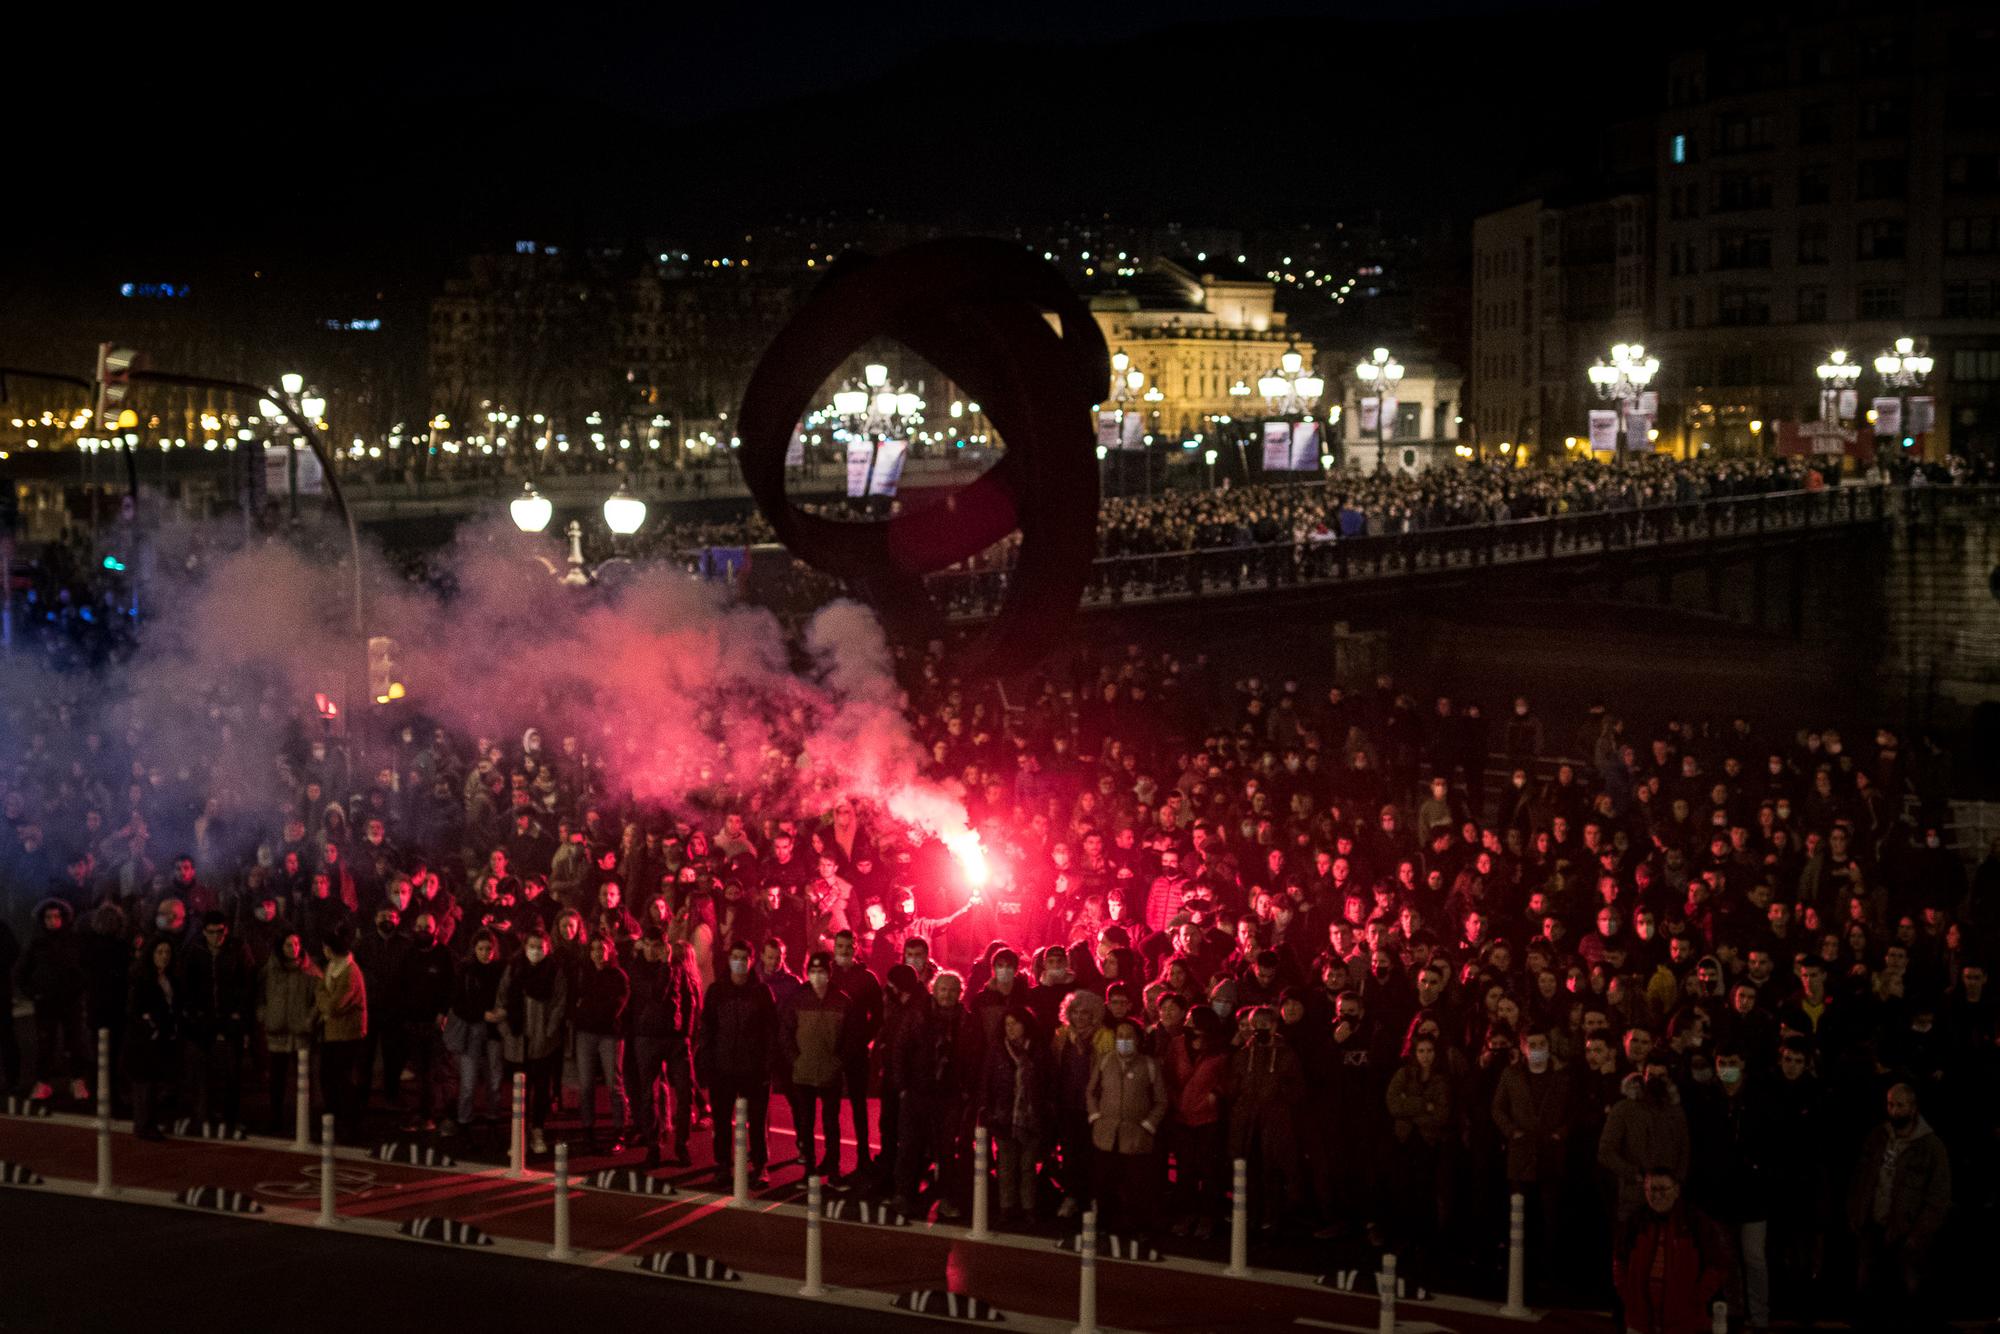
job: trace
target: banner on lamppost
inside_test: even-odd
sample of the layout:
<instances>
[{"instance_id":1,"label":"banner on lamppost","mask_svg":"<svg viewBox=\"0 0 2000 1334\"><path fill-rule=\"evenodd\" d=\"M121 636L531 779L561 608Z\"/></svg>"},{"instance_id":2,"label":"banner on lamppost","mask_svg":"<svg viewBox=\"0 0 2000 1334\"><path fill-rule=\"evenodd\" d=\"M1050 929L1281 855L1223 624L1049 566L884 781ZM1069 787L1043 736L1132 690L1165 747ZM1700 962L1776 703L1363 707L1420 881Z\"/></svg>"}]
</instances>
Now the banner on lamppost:
<instances>
[{"instance_id":1,"label":"banner on lamppost","mask_svg":"<svg viewBox=\"0 0 2000 1334\"><path fill-rule=\"evenodd\" d=\"M1652 419L1647 416L1635 413L1628 415L1626 423L1626 445L1629 452L1650 452L1652 448L1650 433L1652 426Z\"/></svg>"},{"instance_id":2,"label":"banner on lamppost","mask_svg":"<svg viewBox=\"0 0 2000 1334\"><path fill-rule=\"evenodd\" d=\"M1858 390L1851 388L1844 388L1838 391L1836 412L1838 421L1852 421L1858 414Z\"/></svg>"},{"instance_id":3,"label":"banner on lamppost","mask_svg":"<svg viewBox=\"0 0 2000 1334\"><path fill-rule=\"evenodd\" d=\"M1140 452L1146 448L1143 415L1139 412L1134 411L1123 414L1122 433L1122 449Z\"/></svg>"},{"instance_id":4,"label":"banner on lamppost","mask_svg":"<svg viewBox=\"0 0 2000 1334\"><path fill-rule=\"evenodd\" d=\"M1121 413L1116 411L1099 411L1097 423L1097 444L1108 449L1118 449L1121 445Z\"/></svg>"},{"instance_id":5,"label":"banner on lamppost","mask_svg":"<svg viewBox=\"0 0 2000 1334\"><path fill-rule=\"evenodd\" d=\"M1392 396L1384 396L1381 405L1382 436L1386 439L1395 439L1398 433L1399 400Z\"/></svg>"},{"instance_id":6,"label":"banner on lamppost","mask_svg":"<svg viewBox=\"0 0 2000 1334\"><path fill-rule=\"evenodd\" d=\"M289 456L296 453L297 474L297 494L319 496L324 490L324 472L317 454L300 442L280 442L265 448L263 457L264 469L264 490L266 495L281 496L289 493L291 484L288 476Z\"/></svg>"},{"instance_id":7,"label":"banner on lamppost","mask_svg":"<svg viewBox=\"0 0 2000 1334\"><path fill-rule=\"evenodd\" d=\"M896 495L901 473L908 449L908 442L904 440L883 440L876 451L869 483L869 494L891 497Z\"/></svg>"},{"instance_id":8,"label":"banner on lamppost","mask_svg":"<svg viewBox=\"0 0 2000 1334\"><path fill-rule=\"evenodd\" d=\"M1913 436L1926 434L1935 428L1935 399L1931 396L1912 396L1908 401L1908 412L1907 433Z\"/></svg>"},{"instance_id":9,"label":"banner on lamppost","mask_svg":"<svg viewBox=\"0 0 2000 1334\"><path fill-rule=\"evenodd\" d=\"M1611 409L1591 409L1589 413L1588 436L1591 450L1595 453L1615 453L1617 443L1618 413Z\"/></svg>"},{"instance_id":10,"label":"banner on lamppost","mask_svg":"<svg viewBox=\"0 0 2000 1334\"><path fill-rule=\"evenodd\" d=\"M1874 427L1877 437L1895 436L1902 433L1902 422L1901 401L1898 397L1874 397L1871 405L1875 416Z\"/></svg>"},{"instance_id":11,"label":"banner on lamppost","mask_svg":"<svg viewBox=\"0 0 2000 1334\"><path fill-rule=\"evenodd\" d=\"M324 472L318 455L301 441L292 445L298 455L298 491L300 495L321 495L324 485Z\"/></svg>"},{"instance_id":12,"label":"banner on lamppost","mask_svg":"<svg viewBox=\"0 0 2000 1334\"><path fill-rule=\"evenodd\" d=\"M864 437L850 437L847 443L847 476L846 493L849 498L861 498L867 495L874 452L873 444Z\"/></svg>"},{"instance_id":13,"label":"banner on lamppost","mask_svg":"<svg viewBox=\"0 0 2000 1334\"><path fill-rule=\"evenodd\" d=\"M1637 413L1649 419L1656 419L1658 414L1658 392L1651 390L1642 390L1638 396L1636 407Z\"/></svg>"},{"instance_id":14,"label":"banner on lamppost","mask_svg":"<svg viewBox=\"0 0 2000 1334\"><path fill-rule=\"evenodd\" d=\"M1291 469L1291 447L1292 425L1285 421L1266 421L1263 425L1263 441L1262 466L1265 472L1285 471Z\"/></svg>"},{"instance_id":15,"label":"banner on lamppost","mask_svg":"<svg viewBox=\"0 0 2000 1334\"><path fill-rule=\"evenodd\" d=\"M1315 421L1302 421L1291 424L1289 469L1295 472L1317 471L1320 467L1321 441L1320 424Z\"/></svg>"},{"instance_id":16,"label":"banner on lamppost","mask_svg":"<svg viewBox=\"0 0 2000 1334\"><path fill-rule=\"evenodd\" d=\"M1380 400L1372 396L1364 396L1360 401L1359 431L1365 436L1372 436L1376 434L1380 420Z\"/></svg>"},{"instance_id":17,"label":"banner on lamppost","mask_svg":"<svg viewBox=\"0 0 2000 1334\"><path fill-rule=\"evenodd\" d=\"M794 431L786 453L784 466L790 468L799 468L804 466L805 456L805 437L802 428Z\"/></svg>"}]
</instances>

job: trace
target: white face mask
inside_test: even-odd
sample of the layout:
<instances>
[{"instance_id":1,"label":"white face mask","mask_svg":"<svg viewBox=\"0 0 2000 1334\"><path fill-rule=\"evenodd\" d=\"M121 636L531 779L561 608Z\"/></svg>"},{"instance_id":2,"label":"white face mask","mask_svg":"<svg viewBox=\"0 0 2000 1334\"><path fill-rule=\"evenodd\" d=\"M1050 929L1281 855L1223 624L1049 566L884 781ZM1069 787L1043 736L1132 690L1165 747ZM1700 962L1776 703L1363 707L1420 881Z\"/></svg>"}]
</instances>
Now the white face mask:
<instances>
[{"instance_id":1,"label":"white face mask","mask_svg":"<svg viewBox=\"0 0 2000 1334\"><path fill-rule=\"evenodd\" d=\"M732 958L729 962L729 971L733 977L740 978L747 975L749 967L748 961Z\"/></svg>"},{"instance_id":2,"label":"white face mask","mask_svg":"<svg viewBox=\"0 0 2000 1334\"><path fill-rule=\"evenodd\" d=\"M1526 1062L1530 1071L1540 1073L1546 1070L1549 1064L1550 1054L1546 1049L1531 1049L1526 1054Z\"/></svg>"},{"instance_id":3,"label":"white face mask","mask_svg":"<svg viewBox=\"0 0 2000 1334\"><path fill-rule=\"evenodd\" d=\"M1137 1054L1137 1042L1132 1039L1117 1039L1115 1043L1116 1051L1119 1056L1128 1058Z\"/></svg>"},{"instance_id":4,"label":"white face mask","mask_svg":"<svg viewBox=\"0 0 2000 1334\"><path fill-rule=\"evenodd\" d=\"M993 974L994 980L1004 986L1012 985L1017 970L1011 967L995 967Z\"/></svg>"}]
</instances>

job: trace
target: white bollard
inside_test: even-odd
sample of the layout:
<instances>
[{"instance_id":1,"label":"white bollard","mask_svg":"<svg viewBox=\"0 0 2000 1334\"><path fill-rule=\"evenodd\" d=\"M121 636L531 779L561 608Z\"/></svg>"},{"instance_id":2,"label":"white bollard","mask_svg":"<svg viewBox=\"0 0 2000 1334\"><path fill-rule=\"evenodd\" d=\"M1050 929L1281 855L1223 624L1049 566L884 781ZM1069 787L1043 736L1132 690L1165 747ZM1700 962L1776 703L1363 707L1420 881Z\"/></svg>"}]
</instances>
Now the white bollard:
<instances>
[{"instance_id":1,"label":"white bollard","mask_svg":"<svg viewBox=\"0 0 2000 1334\"><path fill-rule=\"evenodd\" d=\"M563 1140L554 1147L554 1202L553 1247L548 1258L558 1261L572 1259L570 1205L569 1154L567 1142Z\"/></svg>"},{"instance_id":2,"label":"white bollard","mask_svg":"<svg viewBox=\"0 0 2000 1334\"><path fill-rule=\"evenodd\" d=\"M810 1298L823 1296L822 1218L823 1214L822 1177L815 1175L808 1179L806 1238L805 1281L798 1295Z\"/></svg>"},{"instance_id":3,"label":"white bollard","mask_svg":"<svg viewBox=\"0 0 2000 1334\"><path fill-rule=\"evenodd\" d=\"M336 1206L335 1119L331 1113L322 1115L321 1132L321 1192L320 1211L314 1225L324 1228L335 1227L338 1222Z\"/></svg>"},{"instance_id":4,"label":"white bollard","mask_svg":"<svg viewBox=\"0 0 2000 1334\"><path fill-rule=\"evenodd\" d=\"M296 1102L294 1150L300 1152L310 1151L311 1146L310 1089L311 1085L310 1050L302 1039L295 1038L295 1098Z\"/></svg>"},{"instance_id":5,"label":"white bollard","mask_svg":"<svg viewBox=\"0 0 2000 1334\"><path fill-rule=\"evenodd\" d=\"M1234 1162L1233 1172L1230 1259L1226 1273L1231 1276L1243 1276L1248 1274L1247 1255L1249 1226L1247 1201L1248 1161L1238 1157Z\"/></svg>"},{"instance_id":6,"label":"white bollard","mask_svg":"<svg viewBox=\"0 0 2000 1334\"><path fill-rule=\"evenodd\" d=\"M984 1240L990 1238L989 1221L989 1174L990 1136L987 1127L978 1125L975 1129L974 1139L971 1222L968 1237L973 1240Z\"/></svg>"},{"instance_id":7,"label":"white bollard","mask_svg":"<svg viewBox=\"0 0 2000 1334\"><path fill-rule=\"evenodd\" d=\"M1379 1301L1378 1334L1395 1334L1397 1294L1397 1262L1394 1253L1385 1253L1377 1277Z\"/></svg>"},{"instance_id":8,"label":"white bollard","mask_svg":"<svg viewBox=\"0 0 2000 1334\"><path fill-rule=\"evenodd\" d=\"M109 1197L115 1193L112 1176L111 1119L112 1114L111 1035L109 1028L99 1028L98 1035L96 1182L92 1194L97 1197ZM10 1015L5 1021L13 1022Z\"/></svg>"},{"instance_id":9,"label":"white bollard","mask_svg":"<svg viewBox=\"0 0 2000 1334\"><path fill-rule=\"evenodd\" d=\"M1511 1318L1524 1318L1529 1314L1525 1305L1525 1199L1521 1193L1511 1195L1506 1301L1498 1314Z\"/></svg>"},{"instance_id":10,"label":"white bollard","mask_svg":"<svg viewBox=\"0 0 2000 1334\"><path fill-rule=\"evenodd\" d=\"M510 1132L509 1165L504 1175L508 1179L520 1179L525 1176L526 1152L526 1079L524 1073L517 1072L513 1078L513 1099Z\"/></svg>"},{"instance_id":11,"label":"white bollard","mask_svg":"<svg viewBox=\"0 0 2000 1334\"><path fill-rule=\"evenodd\" d=\"M1716 1300L1711 1307L1711 1328L1712 1334L1728 1334L1729 1316L1728 1302L1721 1300Z\"/></svg>"},{"instance_id":12,"label":"white bollard","mask_svg":"<svg viewBox=\"0 0 2000 1334\"><path fill-rule=\"evenodd\" d=\"M1097 1239L1097 1215L1094 1209L1082 1214L1082 1229L1078 1249L1080 1264L1079 1319L1071 1334L1097 1334L1097 1286L1096 1263Z\"/></svg>"},{"instance_id":13,"label":"white bollard","mask_svg":"<svg viewBox=\"0 0 2000 1334\"><path fill-rule=\"evenodd\" d=\"M748 1122L748 1099L740 1097L735 1100L733 1116L732 1185L731 1207L749 1207Z\"/></svg>"}]
</instances>

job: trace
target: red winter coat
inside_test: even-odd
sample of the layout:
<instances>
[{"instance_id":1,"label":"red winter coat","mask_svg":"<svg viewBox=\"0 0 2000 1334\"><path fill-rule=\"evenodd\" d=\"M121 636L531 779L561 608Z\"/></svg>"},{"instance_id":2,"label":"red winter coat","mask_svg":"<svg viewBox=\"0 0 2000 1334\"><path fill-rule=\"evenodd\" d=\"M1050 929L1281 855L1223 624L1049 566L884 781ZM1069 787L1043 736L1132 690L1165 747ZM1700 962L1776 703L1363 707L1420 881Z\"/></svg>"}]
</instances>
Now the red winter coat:
<instances>
[{"instance_id":1,"label":"red winter coat","mask_svg":"<svg viewBox=\"0 0 2000 1334\"><path fill-rule=\"evenodd\" d=\"M1623 1303L1626 1325L1631 1329L1669 1334L1704 1334L1712 1328L1710 1306L1722 1290L1730 1272L1730 1250L1727 1238L1712 1220L1684 1205L1663 1216L1645 1207L1625 1225L1613 1255L1614 1282ZM1655 1258L1664 1247L1666 1263L1656 1290L1652 1272Z\"/></svg>"}]
</instances>

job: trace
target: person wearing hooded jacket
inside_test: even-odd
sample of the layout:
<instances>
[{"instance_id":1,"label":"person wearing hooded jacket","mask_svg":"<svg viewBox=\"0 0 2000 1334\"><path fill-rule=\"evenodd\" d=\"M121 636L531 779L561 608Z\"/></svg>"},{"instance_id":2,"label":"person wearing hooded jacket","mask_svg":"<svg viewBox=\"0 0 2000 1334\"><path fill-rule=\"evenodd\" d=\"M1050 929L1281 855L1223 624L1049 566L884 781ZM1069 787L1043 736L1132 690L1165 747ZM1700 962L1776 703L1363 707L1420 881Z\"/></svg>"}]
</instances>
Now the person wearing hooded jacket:
<instances>
[{"instance_id":1,"label":"person wearing hooded jacket","mask_svg":"<svg viewBox=\"0 0 2000 1334\"><path fill-rule=\"evenodd\" d=\"M768 1147L765 1130L771 1089L771 1074L778 1029L777 1006L770 986L755 975L751 968L752 946L739 939L729 947L726 974L710 984L703 999L700 1018L701 1036L697 1052L698 1075L710 1091L718 1178L726 1178L731 1160L734 1106L739 1097L747 1102L749 1164L753 1185L767 1184Z\"/></svg>"},{"instance_id":2,"label":"person wearing hooded jacket","mask_svg":"<svg viewBox=\"0 0 2000 1334\"><path fill-rule=\"evenodd\" d=\"M268 1059L268 1101L267 1134L280 1134L282 1116L295 1087L297 1061L309 1061L317 1011L315 1000L322 972L306 952L303 939L297 931L286 931L279 939L258 977L255 1019L263 1032Z\"/></svg>"},{"instance_id":3,"label":"person wearing hooded jacket","mask_svg":"<svg viewBox=\"0 0 2000 1334\"><path fill-rule=\"evenodd\" d=\"M1628 1075L1620 1088L1625 1097L1610 1110L1598 1147L1598 1164L1618 1186L1617 1220L1623 1224L1645 1206L1645 1175L1650 1171L1666 1171L1677 1182L1687 1180L1690 1164L1690 1133L1677 1088L1669 1077L1664 1057L1649 1055L1643 1071Z\"/></svg>"},{"instance_id":4,"label":"person wearing hooded jacket","mask_svg":"<svg viewBox=\"0 0 2000 1334\"><path fill-rule=\"evenodd\" d=\"M498 987L497 1007L502 1015L499 1024L503 1058L508 1074L526 1074L527 1112L531 1152L547 1155L546 1125L559 1076L571 1003L568 972L554 952L548 934L538 930L527 935L522 954L508 964Z\"/></svg>"},{"instance_id":5,"label":"person wearing hooded jacket","mask_svg":"<svg viewBox=\"0 0 2000 1334\"><path fill-rule=\"evenodd\" d=\"M482 928L473 934L469 956L457 966L451 1004L444 1032L444 1048L453 1056L457 1069L457 1100L454 1118L445 1125L443 1133L448 1137L461 1133L472 1121L477 1093L482 1084L487 1088L487 1118L496 1119L501 1113L502 1052L498 1023L503 1014L499 1007L499 987L506 968L498 936Z\"/></svg>"},{"instance_id":6,"label":"person wearing hooded jacket","mask_svg":"<svg viewBox=\"0 0 2000 1334\"><path fill-rule=\"evenodd\" d=\"M35 1023L35 1083L31 1096L38 1101L50 1100L57 1085L67 1073L71 1097L83 1102L91 1091L82 1073L94 1063L85 1030L84 1001L86 982L81 943L75 930L73 910L64 900L53 898L41 902L36 913L40 928L17 964L16 980L20 994L32 1003Z\"/></svg>"}]
</instances>

